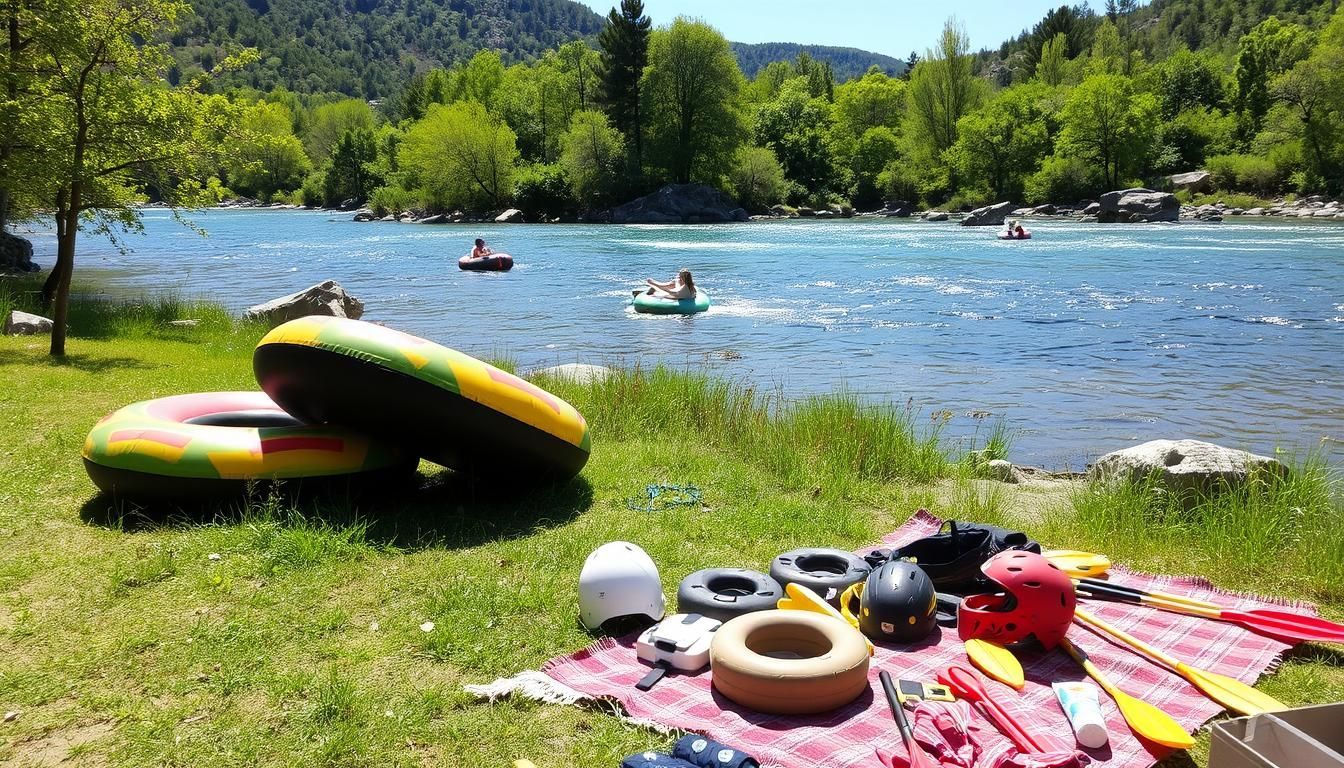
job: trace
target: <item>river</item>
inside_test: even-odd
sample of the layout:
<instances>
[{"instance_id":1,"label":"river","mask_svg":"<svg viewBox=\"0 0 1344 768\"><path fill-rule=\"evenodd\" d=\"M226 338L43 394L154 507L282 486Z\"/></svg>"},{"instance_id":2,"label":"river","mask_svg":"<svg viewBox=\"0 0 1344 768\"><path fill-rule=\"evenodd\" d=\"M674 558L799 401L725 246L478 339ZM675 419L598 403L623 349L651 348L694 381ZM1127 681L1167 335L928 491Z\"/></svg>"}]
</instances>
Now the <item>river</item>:
<instances>
[{"instance_id":1,"label":"river","mask_svg":"<svg viewBox=\"0 0 1344 768\"><path fill-rule=\"evenodd\" d=\"M946 434L962 440L1000 415L1017 432L1011 459L1053 468L1076 467L1109 450L1156 437L1191 437L1266 452L1279 448L1298 454L1320 448L1336 463L1344 452L1344 297L1344 224L1239 218L1219 224L1105 225L1030 220L1031 241L999 242L993 229L906 220L789 221L697 226L500 225L480 227L351 222L347 213L282 211L211 211L188 216L209 234L203 238L161 210L145 211L145 234L125 237L126 253L93 236L82 236L77 279L105 286L115 296L161 291L216 300L235 310L333 278L366 303L366 316L479 356L510 357L521 370L562 362L707 364L715 374L796 395L844 388L870 399L954 414ZM691 317L638 316L628 309L629 289L650 275L666 279L684 265L714 300L709 313ZM479 234L518 261L508 274L459 272L454 262ZM33 233L37 261L48 268L54 259L54 236Z\"/></svg>"}]
</instances>

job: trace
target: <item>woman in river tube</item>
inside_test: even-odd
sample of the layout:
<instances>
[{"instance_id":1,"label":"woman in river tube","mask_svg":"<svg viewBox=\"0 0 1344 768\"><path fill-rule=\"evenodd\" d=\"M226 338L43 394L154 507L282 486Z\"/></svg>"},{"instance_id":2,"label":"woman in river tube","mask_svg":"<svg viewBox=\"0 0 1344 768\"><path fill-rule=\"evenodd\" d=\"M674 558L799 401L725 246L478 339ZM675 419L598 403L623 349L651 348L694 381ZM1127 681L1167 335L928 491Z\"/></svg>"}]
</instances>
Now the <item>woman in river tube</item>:
<instances>
[{"instance_id":1,"label":"woman in river tube","mask_svg":"<svg viewBox=\"0 0 1344 768\"><path fill-rule=\"evenodd\" d=\"M488 247L483 238L477 238L474 242L474 247L469 255L473 259L483 258L493 254L493 251Z\"/></svg>"},{"instance_id":2,"label":"woman in river tube","mask_svg":"<svg viewBox=\"0 0 1344 768\"><path fill-rule=\"evenodd\" d=\"M650 287L646 292L651 295L665 298L676 299L695 298L697 291L691 273L688 269L681 269L673 281L661 282L646 278L646 282Z\"/></svg>"}]
</instances>

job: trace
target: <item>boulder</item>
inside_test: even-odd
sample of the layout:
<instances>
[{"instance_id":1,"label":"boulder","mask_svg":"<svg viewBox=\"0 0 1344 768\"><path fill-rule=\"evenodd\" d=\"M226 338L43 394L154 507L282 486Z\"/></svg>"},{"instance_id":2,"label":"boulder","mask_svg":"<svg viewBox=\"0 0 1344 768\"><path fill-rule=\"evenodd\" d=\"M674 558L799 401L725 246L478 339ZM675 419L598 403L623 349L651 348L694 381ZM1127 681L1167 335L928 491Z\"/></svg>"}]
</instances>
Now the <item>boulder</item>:
<instances>
[{"instance_id":1,"label":"boulder","mask_svg":"<svg viewBox=\"0 0 1344 768\"><path fill-rule=\"evenodd\" d=\"M798 216L806 218L811 217L815 217L817 212L810 207L802 206L797 209Z\"/></svg>"},{"instance_id":2,"label":"boulder","mask_svg":"<svg viewBox=\"0 0 1344 768\"><path fill-rule=\"evenodd\" d=\"M1107 454L1098 459L1090 471L1093 478L1109 481L1147 482L1150 478L1161 488L1190 500L1213 493L1244 488L1250 482L1257 479L1288 476L1288 467L1275 459L1196 440L1154 440L1143 444Z\"/></svg>"},{"instance_id":3,"label":"boulder","mask_svg":"<svg viewBox=\"0 0 1344 768\"><path fill-rule=\"evenodd\" d=\"M613 369L605 366L588 364L571 363L533 370L528 376L543 376L570 381L579 384L602 383L617 372Z\"/></svg>"},{"instance_id":4,"label":"boulder","mask_svg":"<svg viewBox=\"0 0 1344 768\"><path fill-rule=\"evenodd\" d=\"M444 214L439 214L422 218L415 221L416 224L441 224L448 223L448 217Z\"/></svg>"},{"instance_id":5,"label":"boulder","mask_svg":"<svg viewBox=\"0 0 1344 768\"><path fill-rule=\"evenodd\" d=\"M836 213L830 210L826 209L822 209L815 212L815 218L825 218L827 219L834 218L838 215Z\"/></svg>"},{"instance_id":6,"label":"boulder","mask_svg":"<svg viewBox=\"0 0 1344 768\"><path fill-rule=\"evenodd\" d=\"M25 273L41 271L41 267L32 262L33 249L31 242L23 238L12 235L6 232L0 231L0 274L11 273Z\"/></svg>"},{"instance_id":7,"label":"boulder","mask_svg":"<svg viewBox=\"0 0 1344 768\"><path fill-rule=\"evenodd\" d=\"M378 218L371 209L364 208L355 212L352 219L357 222L364 222L373 221Z\"/></svg>"},{"instance_id":8,"label":"boulder","mask_svg":"<svg viewBox=\"0 0 1344 768\"><path fill-rule=\"evenodd\" d=\"M180 319L166 322L168 326L176 328L193 328L198 327L200 323L199 319Z\"/></svg>"},{"instance_id":9,"label":"boulder","mask_svg":"<svg viewBox=\"0 0 1344 768\"><path fill-rule=\"evenodd\" d=\"M651 223L708 223L748 221L748 214L721 191L709 186L700 184L676 184L665 186L657 191L611 210L611 222L618 224Z\"/></svg>"},{"instance_id":10,"label":"boulder","mask_svg":"<svg viewBox=\"0 0 1344 768\"><path fill-rule=\"evenodd\" d=\"M363 315L364 304L349 294L337 282L329 280L304 290L251 307L244 314L244 320L264 322L272 327L297 318L314 315L319 315L358 319Z\"/></svg>"},{"instance_id":11,"label":"boulder","mask_svg":"<svg viewBox=\"0 0 1344 768\"><path fill-rule=\"evenodd\" d=\"M3 331L4 335L30 335L51 333L53 321L47 318L17 310L12 310L6 320Z\"/></svg>"},{"instance_id":12,"label":"boulder","mask_svg":"<svg viewBox=\"0 0 1344 768\"><path fill-rule=\"evenodd\" d=\"M1010 202L1002 202L972 210L961 222L961 226L993 226L1002 225L1007 217L1014 209L1014 204Z\"/></svg>"},{"instance_id":13,"label":"boulder","mask_svg":"<svg viewBox=\"0 0 1344 768\"><path fill-rule=\"evenodd\" d=\"M1020 484L1024 478L1020 470L1008 461L999 459L989 461L985 465L985 473L991 479L1010 484Z\"/></svg>"},{"instance_id":14,"label":"boulder","mask_svg":"<svg viewBox=\"0 0 1344 768\"><path fill-rule=\"evenodd\" d=\"M1100 211L1100 203L1096 202L1092 202L1087 204L1082 211L1082 215L1087 216L1096 216Z\"/></svg>"},{"instance_id":15,"label":"boulder","mask_svg":"<svg viewBox=\"0 0 1344 768\"><path fill-rule=\"evenodd\" d=\"M1203 170L1171 175L1169 180L1173 188L1179 190L1185 189L1194 192L1206 192L1211 191L1213 185L1210 173Z\"/></svg>"},{"instance_id":16,"label":"boulder","mask_svg":"<svg viewBox=\"0 0 1344 768\"><path fill-rule=\"evenodd\" d=\"M1142 188L1134 188L1104 193L1101 197L1098 221L1104 223L1126 223L1173 222L1179 219L1180 203L1173 194Z\"/></svg>"},{"instance_id":17,"label":"boulder","mask_svg":"<svg viewBox=\"0 0 1344 768\"><path fill-rule=\"evenodd\" d=\"M496 216L494 220L497 223L524 223L525 219L523 212L520 210L511 208Z\"/></svg>"},{"instance_id":18,"label":"boulder","mask_svg":"<svg viewBox=\"0 0 1344 768\"><path fill-rule=\"evenodd\" d=\"M923 219L929 222L947 222L949 217L947 212L939 211L929 211L924 214Z\"/></svg>"},{"instance_id":19,"label":"boulder","mask_svg":"<svg viewBox=\"0 0 1344 768\"><path fill-rule=\"evenodd\" d=\"M397 220L395 215L389 214L378 220L384 222L394 222Z\"/></svg>"},{"instance_id":20,"label":"boulder","mask_svg":"<svg viewBox=\"0 0 1344 768\"><path fill-rule=\"evenodd\" d=\"M769 209L771 216L788 218L797 216L797 214L795 210L781 204L775 204Z\"/></svg>"},{"instance_id":21,"label":"boulder","mask_svg":"<svg viewBox=\"0 0 1344 768\"><path fill-rule=\"evenodd\" d=\"M1039 216L1052 216L1057 214L1058 210L1056 206L1047 202L1046 204L1038 205L1031 209L1031 214Z\"/></svg>"},{"instance_id":22,"label":"boulder","mask_svg":"<svg viewBox=\"0 0 1344 768\"><path fill-rule=\"evenodd\" d=\"M906 218L911 216L914 212L915 208L911 203L903 200L889 200L884 202L884 207L876 213L881 216Z\"/></svg>"},{"instance_id":23,"label":"boulder","mask_svg":"<svg viewBox=\"0 0 1344 768\"><path fill-rule=\"evenodd\" d=\"M1245 215L1250 216L1262 216L1266 214L1266 209L1262 207L1255 207L1245 211Z\"/></svg>"}]
</instances>

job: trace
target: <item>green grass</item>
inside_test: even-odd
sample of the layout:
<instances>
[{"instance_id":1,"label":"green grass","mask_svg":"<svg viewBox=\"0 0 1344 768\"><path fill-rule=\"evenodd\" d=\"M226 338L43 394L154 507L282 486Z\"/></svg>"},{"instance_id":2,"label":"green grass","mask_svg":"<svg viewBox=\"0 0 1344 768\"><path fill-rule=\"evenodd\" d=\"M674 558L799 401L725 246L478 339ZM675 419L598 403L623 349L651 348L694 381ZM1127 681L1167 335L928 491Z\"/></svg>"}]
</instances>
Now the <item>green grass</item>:
<instances>
[{"instance_id":1,"label":"green grass","mask_svg":"<svg viewBox=\"0 0 1344 768\"><path fill-rule=\"evenodd\" d=\"M164 328L167 319L213 316L190 302L137 302L135 310L92 298L77 303L68 359L47 359L45 339L0 338L0 710L22 713L0 729L0 764L25 765L41 744L96 766L497 766L525 756L541 766L614 765L623 754L670 744L667 736L624 725L610 710L473 700L460 686L526 670L591 642L576 622L576 576L586 553L607 540L635 540L656 559L669 593L682 575L707 566L765 567L776 553L798 546L862 547L900 524L919 505L945 516L1023 525L1048 545L1101 551L1133 567L1207 575L1223 586L1318 598L1336 619L1344 615L1340 504L1320 463L1305 462L1290 482L1176 513L1144 491L1095 487L1017 488L976 479L974 463L947 453L934 420L899 407L873 407L846 393L797 401L686 371L626 371L599 385L541 382L578 406L592 424L594 453L580 478L568 487L517 498L481 497L424 463L416 492L397 501L351 498L290 503L268 495L190 515L155 516L96 497L78 459L83 437L97 419L127 402L181 392L254 388L249 354L261 331L218 319L190 329ZM1264 686L1293 704L1344 699L1339 654L1315 647L1292 659ZM709 510L682 508L654 514L631 512L626 504L652 483L696 483ZM988 423L970 449L1008 452L1012 432Z\"/></svg>"}]
</instances>

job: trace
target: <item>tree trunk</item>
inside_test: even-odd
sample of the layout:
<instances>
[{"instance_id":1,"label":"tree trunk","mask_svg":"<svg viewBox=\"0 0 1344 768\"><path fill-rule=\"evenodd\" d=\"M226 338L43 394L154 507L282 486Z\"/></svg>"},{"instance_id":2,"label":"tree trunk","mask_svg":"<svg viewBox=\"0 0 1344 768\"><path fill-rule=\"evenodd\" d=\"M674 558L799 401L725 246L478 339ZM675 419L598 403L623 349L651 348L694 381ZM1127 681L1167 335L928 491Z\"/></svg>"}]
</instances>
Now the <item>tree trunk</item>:
<instances>
[{"instance_id":1,"label":"tree trunk","mask_svg":"<svg viewBox=\"0 0 1344 768\"><path fill-rule=\"evenodd\" d=\"M58 238L57 261L49 281L55 279L53 322L50 351L50 356L63 357L65 353L70 288L73 271L76 241L78 231L81 199L81 184L77 179L70 186L68 205L65 210L57 210L57 216L61 220Z\"/></svg>"}]
</instances>

